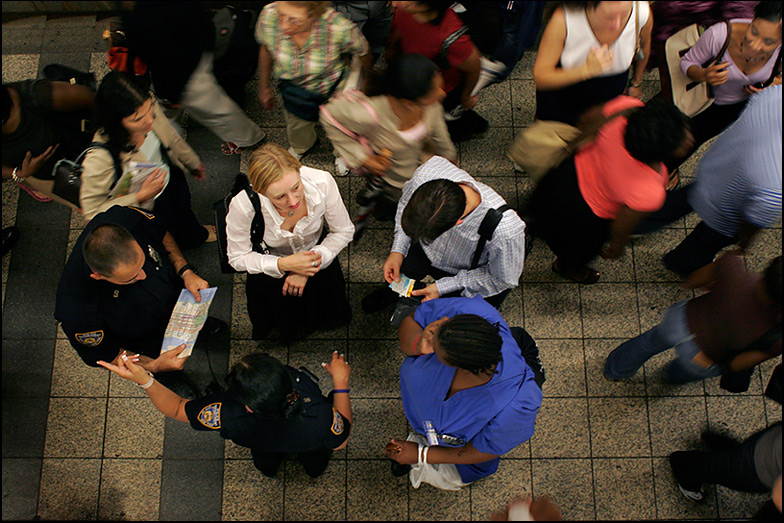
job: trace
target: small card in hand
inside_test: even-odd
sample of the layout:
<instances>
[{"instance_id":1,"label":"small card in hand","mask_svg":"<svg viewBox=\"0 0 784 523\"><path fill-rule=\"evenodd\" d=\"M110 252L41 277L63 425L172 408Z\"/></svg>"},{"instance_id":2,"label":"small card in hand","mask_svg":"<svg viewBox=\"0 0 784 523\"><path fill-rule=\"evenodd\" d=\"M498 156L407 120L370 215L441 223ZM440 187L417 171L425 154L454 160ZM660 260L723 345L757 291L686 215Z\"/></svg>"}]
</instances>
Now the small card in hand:
<instances>
[{"instance_id":1,"label":"small card in hand","mask_svg":"<svg viewBox=\"0 0 784 523\"><path fill-rule=\"evenodd\" d=\"M399 282L393 282L388 285L391 289L402 297L410 297L416 281L402 274L401 273Z\"/></svg>"}]
</instances>

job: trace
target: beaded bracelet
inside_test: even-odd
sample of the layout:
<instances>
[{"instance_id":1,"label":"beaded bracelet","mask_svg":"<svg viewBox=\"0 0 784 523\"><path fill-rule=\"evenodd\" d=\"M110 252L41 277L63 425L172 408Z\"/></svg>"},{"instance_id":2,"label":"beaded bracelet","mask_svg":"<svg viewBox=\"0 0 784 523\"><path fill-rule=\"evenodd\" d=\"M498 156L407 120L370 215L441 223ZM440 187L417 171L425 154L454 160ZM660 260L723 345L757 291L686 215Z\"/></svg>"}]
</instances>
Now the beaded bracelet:
<instances>
[{"instance_id":1,"label":"beaded bracelet","mask_svg":"<svg viewBox=\"0 0 784 523\"><path fill-rule=\"evenodd\" d=\"M15 167L12 172L11 176L14 182L18 183L22 183L23 179L17 175L18 170L19 172L19 167Z\"/></svg>"}]
</instances>

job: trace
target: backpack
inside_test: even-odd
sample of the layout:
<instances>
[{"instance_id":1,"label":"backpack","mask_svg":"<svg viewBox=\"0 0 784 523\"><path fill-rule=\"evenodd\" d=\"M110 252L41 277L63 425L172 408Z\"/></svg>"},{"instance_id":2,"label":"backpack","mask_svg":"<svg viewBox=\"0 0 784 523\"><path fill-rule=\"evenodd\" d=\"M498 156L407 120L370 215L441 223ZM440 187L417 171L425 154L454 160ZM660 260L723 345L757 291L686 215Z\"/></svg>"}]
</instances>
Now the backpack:
<instances>
[{"instance_id":1,"label":"backpack","mask_svg":"<svg viewBox=\"0 0 784 523\"><path fill-rule=\"evenodd\" d=\"M244 100L245 90L245 84L254 77L258 63L259 45L256 41L253 32L256 16L252 11L242 10L229 5L217 11L213 19L216 30L213 73L218 82L230 97L240 106Z\"/></svg>"},{"instance_id":2,"label":"backpack","mask_svg":"<svg viewBox=\"0 0 784 523\"><path fill-rule=\"evenodd\" d=\"M226 219L232 199L241 192L245 191L253 206L255 214L251 224L250 237L253 251L263 254L269 254L269 249L263 241L265 227L260 205L259 195L253 190L247 177L244 173L240 173L236 176L233 188L225 197L213 203L213 207L220 266L223 273L229 274L241 272L234 269L228 262L227 245Z\"/></svg>"}]
</instances>

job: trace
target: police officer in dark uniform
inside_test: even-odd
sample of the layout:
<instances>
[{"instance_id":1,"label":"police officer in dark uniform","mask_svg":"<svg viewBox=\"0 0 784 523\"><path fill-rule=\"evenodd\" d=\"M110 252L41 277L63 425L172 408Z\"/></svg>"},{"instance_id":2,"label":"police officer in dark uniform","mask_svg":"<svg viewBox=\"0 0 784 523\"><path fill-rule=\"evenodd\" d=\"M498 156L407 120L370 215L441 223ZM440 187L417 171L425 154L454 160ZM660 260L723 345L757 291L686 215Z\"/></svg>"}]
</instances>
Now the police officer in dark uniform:
<instances>
[{"instance_id":1,"label":"police officer in dark uniform","mask_svg":"<svg viewBox=\"0 0 784 523\"><path fill-rule=\"evenodd\" d=\"M133 207L115 206L91 220L79 238L67 262L57 290L55 315L72 345L87 365L96 366L98 359L116 363L123 350L132 351L134 359L147 370L157 372L181 369L186 358L176 358L184 349L184 345L160 355L164 334L173 309L183 287L192 292L196 300L200 300L199 291L208 287L208 283L196 274L196 269L187 262L170 233L153 213ZM223 322L210 318L202 329L201 334L214 334L226 328Z\"/></svg>"},{"instance_id":2,"label":"police officer in dark uniform","mask_svg":"<svg viewBox=\"0 0 784 523\"><path fill-rule=\"evenodd\" d=\"M350 369L343 356L334 351L331 362L321 364L332 377L334 388L330 394L331 401L323 396L320 388L307 373L285 365L267 354L256 353L245 356L234 366L227 377L228 390L188 401L184 400L161 384L130 358L121 355L116 365L102 361L98 364L139 385L146 390L157 409L166 415L180 421L189 422L195 430L216 431L223 437L251 449L255 465L265 476L274 476L287 453L295 453L308 475L315 478L321 475L327 467L332 452L346 447L352 418L348 389Z\"/></svg>"}]
</instances>

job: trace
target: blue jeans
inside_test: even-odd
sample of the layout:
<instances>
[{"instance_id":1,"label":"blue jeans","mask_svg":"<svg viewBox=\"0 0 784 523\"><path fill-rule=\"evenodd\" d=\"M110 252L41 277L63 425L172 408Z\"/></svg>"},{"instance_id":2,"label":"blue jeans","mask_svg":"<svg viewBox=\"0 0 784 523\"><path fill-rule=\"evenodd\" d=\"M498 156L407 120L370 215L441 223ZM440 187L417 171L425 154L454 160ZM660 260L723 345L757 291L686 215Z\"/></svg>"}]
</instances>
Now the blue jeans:
<instances>
[{"instance_id":1,"label":"blue jeans","mask_svg":"<svg viewBox=\"0 0 784 523\"><path fill-rule=\"evenodd\" d=\"M646 361L655 355L674 347L678 356L664 368L664 377L666 381L680 384L721 375L722 367L716 364L706 368L692 361L700 349L694 340L694 336L689 330L686 315L687 300L673 305L664 313L660 324L640 335L622 344L609 354L604 369L605 376L609 379L619 379L633 376Z\"/></svg>"}]
</instances>

